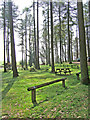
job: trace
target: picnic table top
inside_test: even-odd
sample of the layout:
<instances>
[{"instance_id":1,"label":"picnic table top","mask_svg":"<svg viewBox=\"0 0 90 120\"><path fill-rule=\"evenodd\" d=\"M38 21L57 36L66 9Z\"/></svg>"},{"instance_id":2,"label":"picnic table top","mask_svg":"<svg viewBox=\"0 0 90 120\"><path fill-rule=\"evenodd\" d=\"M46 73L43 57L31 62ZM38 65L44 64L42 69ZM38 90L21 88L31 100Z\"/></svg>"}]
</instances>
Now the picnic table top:
<instances>
[{"instance_id":1,"label":"picnic table top","mask_svg":"<svg viewBox=\"0 0 90 120\"><path fill-rule=\"evenodd\" d=\"M55 70L70 70L70 68L58 68Z\"/></svg>"}]
</instances>

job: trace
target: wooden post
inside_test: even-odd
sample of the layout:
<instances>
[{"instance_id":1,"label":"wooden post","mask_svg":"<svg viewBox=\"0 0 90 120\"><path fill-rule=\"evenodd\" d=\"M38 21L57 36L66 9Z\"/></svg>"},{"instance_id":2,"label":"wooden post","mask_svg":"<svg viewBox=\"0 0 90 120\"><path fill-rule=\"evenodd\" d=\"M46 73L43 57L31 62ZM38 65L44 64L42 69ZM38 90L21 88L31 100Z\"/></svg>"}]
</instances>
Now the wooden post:
<instances>
[{"instance_id":1,"label":"wooden post","mask_svg":"<svg viewBox=\"0 0 90 120\"><path fill-rule=\"evenodd\" d=\"M35 104L36 102L36 89L32 90L32 103Z\"/></svg>"},{"instance_id":2,"label":"wooden post","mask_svg":"<svg viewBox=\"0 0 90 120\"><path fill-rule=\"evenodd\" d=\"M65 80L62 81L62 86L65 87Z\"/></svg>"},{"instance_id":3,"label":"wooden post","mask_svg":"<svg viewBox=\"0 0 90 120\"><path fill-rule=\"evenodd\" d=\"M79 66L77 66L77 69L79 69Z\"/></svg>"},{"instance_id":4,"label":"wooden post","mask_svg":"<svg viewBox=\"0 0 90 120\"><path fill-rule=\"evenodd\" d=\"M73 68L73 65L71 65L71 68Z\"/></svg>"},{"instance_id":5,"label":"wooden post","mask_svg":"<svg viewBox=\"0 0 90 120\"><path fill-rule=\"evenodd\" d=\"M79 80L79 74L77 74L77 80Z\"/></svg>"}]
</instances>

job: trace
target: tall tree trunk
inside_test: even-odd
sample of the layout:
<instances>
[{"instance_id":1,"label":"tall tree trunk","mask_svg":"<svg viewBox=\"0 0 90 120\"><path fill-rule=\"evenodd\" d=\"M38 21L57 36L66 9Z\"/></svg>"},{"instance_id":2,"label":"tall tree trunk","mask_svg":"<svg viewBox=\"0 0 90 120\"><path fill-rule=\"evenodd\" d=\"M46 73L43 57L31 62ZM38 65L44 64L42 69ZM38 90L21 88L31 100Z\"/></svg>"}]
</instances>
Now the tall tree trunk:
<instances>
[{"instance_id":1,"label":"tall tree trunk","mask_svg":"<svg viewBox=\"0 0 90 120\"><path fill-rule=\"evenodd\" d=\"M9 48L9 42L10 44L9 39L9 22L8 20L7 32L7 45L6 49L7 55L7 63L10 63L10 59Z\"/></svg>"},{"instance_id":2,"label":"tall tree trunk","mask_svg":"<svg viewBox=\"0 0 90 120\"><path fill-rule=\"evenodd\" d=\"M49 32L49 0L48 2L48 63L50 66L50 45Z\"/></svg>"},{"instance_id":3,"label":"tall tree trunk","mask_svg":"<svg viewBox=\"0 0 90 120\"><path fill-rule=\"evenodd\" d=\"M47 37L46 33L47 35L46 31L47 33L46 26L46 22L45 25L45 29L44 36L45 42L45 46L46 50L45 48L46 60L46 65L48 65L48 58L47 45Z\"/></svg>"},{"instance_id":4,"label":"tall tree trunk","mask_svg":"<svg viewBox=\"0 0 90 120\"><path fill-rule=\"evenodd\" d=\"M54 57L53 44L53 17L52 8L53 10L52 4L52 0L50 2L50 6L51 18L51 51L52 63L52 71L50 72L55 72L54 63Z\"/></svg>"},{"instance_id":5,"label":"tall tree trunk","mask_svg":"<svg viewBox=\"0 0 90 120\"><path fill-rule=\"evenodd\" d=\"M64 42L65 52L65 63L66 61L66 43L64 38Z\"/></svg>"},{"instance_id":6,"label":"tall tree trunk","mask_svg":"<svg viewBox=\"0 0 90 120\"><path fill-rule=\"evenodd\" d=\"M89 0L88 5L89 9L88 13L89 11L89 24L90 22L90 0Z\"/></svg>"},{"instance_id":7,"label":"tall tree trunk","mask_svg":"<svg viewBox=\"0 0 90 120\"><path fill-rule=\"evenodd\" d=\"M55 31L55 63L59 63L59 59L57 58L59 58L58 53L58 45L57 38L56 29Z\"/></svg>"},{"instance_id":8,"label":"tall tree trunk","mask_svg":"<svg viewBox=\"0 0 90 120\"><path fill-rule=\"evenodd\" d=\"M87 63L86 48L86 44L85 40L86 42L85 37L85 29L84 25L83 10L83 4L84 3L80 2L77 1L78 14L78 18L79 30L79 35L80 49L80 59L81 73L81 83L84 84L88 84L89 83L88 68Z\"/></svg>"},{"instance_id":9,"label":"tall tree trunk","mask_svg":"<svg viewBox=\"0 0 90 120\"><path fill-rule=\"evenodd\" d=\"M24 37L23 28L24 30L23 25L23 19L22 22L22 70L24 67L24 59L23 61L24 53L24 40L23 35Z\"/></svg>"},{"instance_id":10,"label":"tall tree trunk","mask_svg":"<svg viewBox=\"0 0 90 120\"><path fill-rule=\"evenodd\" d=\"M35 4L34 0L33 1L33 15L34 27L34 60L35 68L37 68L37 62L36 53L37 55L36 50L36 34L35 21Z\"/></svg>"},{"instance_id":11,"label":"tall tree trunk","mask_svg":"<svg viewBox=\"0 0 90 120\"><path fill-rule=\"evenodd\" d=\"M4 41L4 72L6 72L6 58L5 49L6 51L5 39L6 28L5 17L5 0L4 3L4 29L3 33Z\"/></svg>"},{"instance_id":12,"label":"tall tree trunk","mask_svg":"<svg viewBox=\"0 0 90 120\"><path fill-rule=\"evenodd\" d=\"M40 69L39 62L39 10L38 3L39 5L38 0L37 1L37 51L36 49L37 54L36 55L37 59L36 63L37 61L37 69Z\"/></svg>"},{"instance_id":13,"label":"tall tree trunk","mask_svg":"<svg viewBox=\"0 0 90 120\"><path fill-rule=\"evenodd\" d=\"M60 29L59 29L60 41L60 62L62 65L62 61L61 56L62 56L61 51L62 48L61 43L62 45L61 40L61 15L60 4L59 7L59 23Z\"/></svg>"},{"instance_id":14,"label":"tall tree trunk","mask_svg":"<svg viewBox=\"0 0 90 120\"><path fill-rule=\"evenodd\" d=\"M76 27L76 57L78 60L78 41L77 30L77 25Z\"/></svg>"},{"instance_id":15,"label":"tall tree trunk","mask_svg":"<svg viewBox=\"0 0 90 120\"><path fill-rule=\"evenodd\" d=\"M71 50L70 48L71 52L71 62L73 59L73 55L72 44L72 31L71 34Z\"/></svg>"},{"instance_id":16,"label":"tall tree trunk","mask_svg":"<svg viewBox=\"0 0 90 120\"><path fill-rule=\"evenodd\" d=\"M12 10L12 2L8 2L9 10L9 18L10 22L9 20L10 24L10 31L11 45L11 53L12 63L13 77L17 77L18 75L16 64L16 60L15 49L14 36L13 23Z\"/></svg>"},{"instance_id":17,"label":"tall tree trunk","mask_svg":"<svg viewBox=\"0 0 90 120\"><path fill-rule=\"evenodd\" d=\"M88 42L88 57L90 57L90 0L89 0L88 4L89 4L88 8L89 6L89 24L88 29L89 33Z\"/></svg>"},{"instance_id":18,"label":"tall tree trunk","mask_svg":"<svg viewBox=\"0 0 90 120\"><path fill-rule=\"evenodd\" d=\"M88 53L88 57L90 57L90 38L88 36L89 35L88 32L88 27L90 26L87 26L87 33L86 31L87 35L87 46Z\"/></svg>"},{"instance_id":19,"label":"tall tree trunk","mask_svg":"<svg viewBox=\"0 0 90 120\"><path fill-rule=\"evenodd\" d=\"M87 47L88 53L88 57L90 57L90 37L88 37L89 33L88 35L88 30L89 30L88 27L90 28L87 24L86 22L86 27L87 25L86 29L87 39ZM90 31L89 31L89 32L90 32Z\"/></svg>"},{"instance_id":20,"label":"tall tree trunk","mask_svg":"<svg viewBox=\"0 0 90 120\"><path fill-rule=\"evenodd\" d=\"M31 55L31 26L30 17L29 20L29 66L31 67L32 66Z\"/></svg>"},{"instance_id":21,"label":"tall tree trunk","mask_svg":"<svg viewBox=\"0 0 90 120\"><path fill-rule=\"evenodd\" d=\"M23 56L24 48L23 45L24 47L23 38L23 34L22 37L22 68L24 67Z\"/></svg>"},{"instance_id":22,"label":"tall tree trunk","mask_svg":"<svg viewBox=\"0 0 90 120\"><path fill-rule=\"evenodd\" d=\"M25 65L26 69L28 69L27 64L27 14L26 12L25 23Z\"/></svg>"},{"instance_id":23,"label":"tall tree trunk","mask_svg":"<svg viewBox=\"0 0 90 120\"><path fill-rule=\"evenodd\" d=\"M70 15L69 8L70 4L69 0L68 1L68 59L69 65L71 63L71 59L70 52L70 35L69 22Z\"/></svg>"}]
</instances>

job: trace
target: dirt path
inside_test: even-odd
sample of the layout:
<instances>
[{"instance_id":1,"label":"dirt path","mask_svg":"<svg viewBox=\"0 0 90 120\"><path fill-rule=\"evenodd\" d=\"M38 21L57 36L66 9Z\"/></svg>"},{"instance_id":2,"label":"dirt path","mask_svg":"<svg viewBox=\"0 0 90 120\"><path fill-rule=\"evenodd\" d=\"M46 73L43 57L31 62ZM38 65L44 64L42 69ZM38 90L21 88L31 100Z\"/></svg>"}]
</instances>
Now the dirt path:
<instances>
[{"instance_id":1,"label":"dirt path","mask_svg":"<svg viewBox=\"0 0 90 120\"><path fill-rule=\"evenodd\" d=\"M75 64L80 64L80 62L71 62ZM88 66L90 66L90 62L86 62L88 63Z\"/></svg>"}]
</instances>

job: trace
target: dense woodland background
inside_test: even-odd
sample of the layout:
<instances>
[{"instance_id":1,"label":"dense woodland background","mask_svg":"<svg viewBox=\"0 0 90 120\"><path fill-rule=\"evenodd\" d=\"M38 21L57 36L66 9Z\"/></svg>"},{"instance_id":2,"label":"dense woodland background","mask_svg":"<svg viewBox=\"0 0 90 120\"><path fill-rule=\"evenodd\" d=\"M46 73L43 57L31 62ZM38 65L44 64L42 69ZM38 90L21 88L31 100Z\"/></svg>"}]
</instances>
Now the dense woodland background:
<instances>
[{"instance_id":1,"label":"dense woodland background","mask_svg":"<svg viewBox=\"0 0 90 120\"><path fill-rule=\"evenodd\" d=\"M21 47L21 51L22 57L20 63L23 69L26 70L33 65L36 69L40 69L40 64L45 64L51 66L51 72L55 72L55 68L54 64L57 63L69 62L69 64L73 64L71 63L79 58L80 58L81 74L81 82L85 84L88 84L89 77L88 76L87 57L90 57L90 1L84 4L81 2L68 2L70 1L64 2L57 2L49 1L49 0L45 2L39 0L36 2L33 0L33 2L31 6L27 8L24 8L22 12L20 13L17 6L11 1L6 2L5 0L4 1L0 10L1 10L1 14L0 18L1 20L0 24L0 28L3 29L4 52L4 72L8 71L5 69L11 65L12 65L13 75L13 77L17 77L18 75L17 67L16 62L15 43L15 39L14 33L17 32L20 38L18 47ZM38 19L42 19L43 17L43 22L42 27L40 24ZM39 11L42 11L42 18L39 17Z\"/></svg>"}]
</instances>

